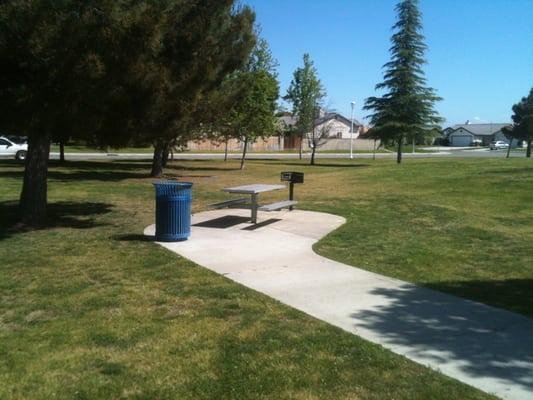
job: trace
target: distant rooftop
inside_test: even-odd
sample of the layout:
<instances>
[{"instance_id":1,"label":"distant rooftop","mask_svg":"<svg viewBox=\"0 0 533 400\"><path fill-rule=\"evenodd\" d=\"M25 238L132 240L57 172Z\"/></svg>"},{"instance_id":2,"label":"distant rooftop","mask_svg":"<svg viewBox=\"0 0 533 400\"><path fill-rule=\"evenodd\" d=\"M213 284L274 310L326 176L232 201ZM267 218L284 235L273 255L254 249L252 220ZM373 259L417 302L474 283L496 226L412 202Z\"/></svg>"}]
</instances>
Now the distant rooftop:
<instances>
[{"instance_id":1,"label":"distant rooftop","mask_svg":"<svg viewBox=\"0 0 533 400\"><path fill-rule=\"evenodd\" d=\"M481 136L486 135L492 135L501 130L503 127L511 125L508 123L486 123L478 124L469 123L465 124L457 124L450 127L451 129L456 130L462 128L475 135Z\"/></svg>"},{"instance_id":2,"label":"distant rooftop","mask_svg":"<svg viewBox=\"0 0 533 400\"><path fill-rule=\"evenodd\" d=\"M319 118L315 119L315 125L319 125L323 123L332 119L336 119L348 125L352 124L350 120L339 113L335 112L331 112L325 114ZM286 126L290 127L295 125L297 121L297 117L294 117L286 114L279 117L278 120L286 125ZM354 118L353 123L354 121L354 126L360 126L362 125L358 120Z\"/></svg>"},{"instance_id":3,"label":"distant rooftop","mask_svg":"<svg viewBox=\"0 0 533 400\"><path fill-rule=\"evenodd\" d=\"M315 125L319 125L323 123L332 119L335 119L349 125L351 124L351 120L345 117L341 114L336 112L331 112L324 115L319 118L315 119ZM354 118L353 122L355 127L356 126L360 126L362 125L359 121Z\"/></svg>"}]
</instances>

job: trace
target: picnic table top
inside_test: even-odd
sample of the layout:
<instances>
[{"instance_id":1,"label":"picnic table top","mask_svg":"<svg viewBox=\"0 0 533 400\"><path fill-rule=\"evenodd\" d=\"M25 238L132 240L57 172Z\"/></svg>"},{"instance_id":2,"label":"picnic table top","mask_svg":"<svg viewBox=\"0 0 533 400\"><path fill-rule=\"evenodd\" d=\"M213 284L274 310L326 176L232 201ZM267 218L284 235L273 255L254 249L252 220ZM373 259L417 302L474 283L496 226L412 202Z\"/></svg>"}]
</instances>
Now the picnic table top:
<instances>
[{"instance_id":1,"label":"picnic table top","mask_svg":"<svg viewBox=\"0 0 533 400\"><path fill-rule=\"evenodd\" d=\"M223 191L231 193L252 194L256 194L264 192L279 190L287 188L286 186L277 184L276 185L270 184L251 184L249 185L245 185L227 188L221 189Z\"/></svg>"}]
</instances>

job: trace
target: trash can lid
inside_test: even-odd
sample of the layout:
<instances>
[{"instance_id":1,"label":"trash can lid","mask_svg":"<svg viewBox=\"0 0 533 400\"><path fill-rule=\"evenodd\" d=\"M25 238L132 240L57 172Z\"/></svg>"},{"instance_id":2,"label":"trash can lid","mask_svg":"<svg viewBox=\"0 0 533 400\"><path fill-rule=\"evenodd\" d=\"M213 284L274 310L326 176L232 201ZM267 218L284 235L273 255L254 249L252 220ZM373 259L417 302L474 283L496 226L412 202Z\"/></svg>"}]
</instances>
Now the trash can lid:
<instances>
[{"instance_id":1,"label":"trash can lid","mask_svg":"<svg viewBox=\"0 0 533 400\"><path fill-rule=\"evenodd\" d=\"M183 193L190 192L193 184L190 182L165 181L160 181L153 183L157 197L162 196L179 194Z\"/></svg>"},{"instance_id":2,"label":"trash can lid","mask_svg":"<svg viewBox=\"0 0 533 400\"><path fill-rule=\"evenodd\" d=\"M154 182L153 185L158 187L163 186L173 187L184 188L189 188L194 184L191 182L180 182L176 181L166 180L167 181L162 181Z\"/></svg>"}]
</instances>

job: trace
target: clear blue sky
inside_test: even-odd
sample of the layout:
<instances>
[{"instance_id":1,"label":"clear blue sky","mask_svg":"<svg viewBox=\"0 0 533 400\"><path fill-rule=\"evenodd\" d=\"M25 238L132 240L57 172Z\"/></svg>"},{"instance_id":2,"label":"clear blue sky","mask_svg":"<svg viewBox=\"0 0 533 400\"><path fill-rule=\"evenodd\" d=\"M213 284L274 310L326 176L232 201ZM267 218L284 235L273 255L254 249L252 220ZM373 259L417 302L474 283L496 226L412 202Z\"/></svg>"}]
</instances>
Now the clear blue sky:
<instances>
[{"instance_id":1,"label":"clear blue sky","mask_svg":"<svg viewBox=\"0 0 533 400\"><path fill-rule=\"evenodd\" d=\"M437 110L446 120L445 125L466 122L509 122L511 114L511 106L528 93L533 84L533 0L421 0L420 5L423 16L424 32L429 49L426 55L428 61L425 70L429 85L435 88L444 100L437 104ZM282 96L286 91L295 68L301 65L303 52L309 52L318 70L319 76L327 89L329 105L349 117L351 100L356 100L356 119L366 115L361 108L364 99L375 94L374 85L382 80L382 66L389 58L391 27L395 20L394 7L398 0L241 0L255 9L263 37L269 42L273 53L280 65L278 69Z\"/></svg>"}]
</instances>

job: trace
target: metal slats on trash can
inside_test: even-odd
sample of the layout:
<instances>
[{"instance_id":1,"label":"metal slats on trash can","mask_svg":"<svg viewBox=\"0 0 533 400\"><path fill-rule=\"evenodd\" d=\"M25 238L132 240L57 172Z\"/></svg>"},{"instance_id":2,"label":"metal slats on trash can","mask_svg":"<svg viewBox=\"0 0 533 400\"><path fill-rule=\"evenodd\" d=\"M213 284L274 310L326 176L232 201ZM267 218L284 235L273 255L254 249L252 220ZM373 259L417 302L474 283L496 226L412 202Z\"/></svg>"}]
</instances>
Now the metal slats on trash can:
<instances>
[{"instance_id":1,"label":"metal slats on trash can","mask_svg":"<svg viewBox=\"0 0 533 400\"><path fill-rule=\"evenodd\" d=\"M191 217L192 183L187 182L163 181L154 183L156 194L156 241L166 242L186 240L190 235Z\"/></svg>"}]
</instances>

